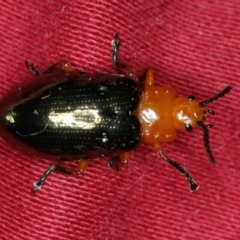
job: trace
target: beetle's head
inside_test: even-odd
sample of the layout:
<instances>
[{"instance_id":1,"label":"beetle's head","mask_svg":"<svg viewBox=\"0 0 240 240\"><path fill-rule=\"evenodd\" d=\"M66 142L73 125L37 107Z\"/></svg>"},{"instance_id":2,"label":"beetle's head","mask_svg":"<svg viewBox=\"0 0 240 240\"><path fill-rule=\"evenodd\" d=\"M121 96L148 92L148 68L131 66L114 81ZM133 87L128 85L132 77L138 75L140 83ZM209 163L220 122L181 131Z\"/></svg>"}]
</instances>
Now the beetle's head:
<instances>
[{"instance_id":1,"label":"beetle's head","mask_svg":"<svg viewBox=\"0 0 240 240\"><path fill-rule=\"evenodd\" d=\"M208 133L208 128L212 127L214 125L210 124L206 125L204 123L207 113L214 114L213 110L206 109L206 105L219 98L220 97L222 97L232 89L232 86L228 86L222 91L216 95L204 101L200 102L197 101L194 96L176 98L174 106L173 116L174 120L174 125L176 130L184 130L191 131L194 127L199 126L201 127L203 131L204 143L205 148L209 156L212 163L214 163L215 162L209 146Z\"/></svg>"},{"instance_id":2,"label":"beetle's head","mask_svg":"<svg viewBox=\"0 0 240 240\"><path fill-rule=\"evenodd\" d=\"M194 96L189 96L188 98L186 97L182 97L176 98L174 105L174 110L173 114L174 120L174 126L176 130L185 130L190 131L195 127L197 126L199 121L204 122L207 112L206 108L201 106L197 101Z\"/></svg>"}]
</instances>

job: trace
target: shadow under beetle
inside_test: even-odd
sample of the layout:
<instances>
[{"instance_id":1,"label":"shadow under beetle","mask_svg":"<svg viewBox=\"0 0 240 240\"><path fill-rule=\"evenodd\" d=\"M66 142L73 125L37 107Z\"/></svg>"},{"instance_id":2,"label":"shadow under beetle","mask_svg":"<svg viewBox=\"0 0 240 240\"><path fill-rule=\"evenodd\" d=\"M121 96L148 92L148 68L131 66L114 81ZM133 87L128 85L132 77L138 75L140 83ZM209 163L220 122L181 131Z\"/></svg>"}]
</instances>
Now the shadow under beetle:
<instances>
[{"instance_id":1,"label":"shadow under beetle","mask_svg":"<svg viewBox=\"0 0 240 240\"><path fill-rule=\"evenodd\" d=\"M185 130L190 131L197 126L202 127L204 146L211 162L215 162L209 144L209 137L208 128L213 126L204 124L207 113L214 114L212 110L206 109L206 105L228 93L232 87L228 86L218 94L202 102L198 102L194 96L184 97L177 97L173 88L154 85L154 77L152 69L148 69L144 75L138 80L131 69L126 65L118 61L119 40L116 33L112 42L113 53L112 58L113 67L119 70L124 70L127 74L98 74L78 72L66 61L59 62L42 73L38 72L32 64L26 61L27 68L37 77L32 81L23 84L13 89L0 100L0 136L5 142L24 153L34 157L51 160L70 161L78 161L78 167L75 172L53 163L44 173L42 177L34 182L34 192L40 189L48 175L53 171L70 174L82 174L85 170L90 159L98 157L108 157L110 166L117 168L119 163L127 163L129 152L136 147L142 141L153 145L159 156L174 167L188 179L192 193L199 187L185 167L168 158L163 151L163 144L177 139L177 130Z\"/></svg>"}]
</instances>

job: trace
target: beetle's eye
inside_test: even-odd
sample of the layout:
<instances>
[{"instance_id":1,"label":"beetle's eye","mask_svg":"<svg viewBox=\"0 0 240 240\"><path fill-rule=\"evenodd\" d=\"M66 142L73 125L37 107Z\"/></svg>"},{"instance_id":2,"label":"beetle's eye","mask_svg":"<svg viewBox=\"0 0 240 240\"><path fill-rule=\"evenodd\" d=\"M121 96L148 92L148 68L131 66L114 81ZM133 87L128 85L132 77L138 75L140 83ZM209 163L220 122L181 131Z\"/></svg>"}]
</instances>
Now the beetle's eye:
<instances>
[{"instance_id":1,"label":"beetle's eye","mask_svg":"<svg viewBox=\"0 0 240 240\"><path fill-rule=\"evenodd\" d=\"M216 114L215 113L213 110L209 109L207 109L207 112L212 115Z\"/></svg>"},{"instance_id":2,"label":"beetle's eye","mask_svg":"<svg viewBox=\"0 0 240 240\"><path fill-rule=\"evenodd\" d=\"M190 124L186 124L185 127L185 129L189 132L190 132L194 129L193 128Z\"/></svg>"},{"instance_id":3,"label":"beetle's eye","mask_svg":"<svg viewBox=\"0 0 240 240\"><path fill-rule=\"evenodd\" d=\"M206 125L207 128L211 128L215 125L211 124Z\"/></svg>"},{"instance_id":4,"label":"beetle's eye","mask_svg":"<svg viewBox=\"0 0 240 240\"><path fill-rule=\"evenodd\" d=\"M188 95L188 100L191 101L195 99L195 96L191 95L189 97Z\"/></svg>"}]
</instances>

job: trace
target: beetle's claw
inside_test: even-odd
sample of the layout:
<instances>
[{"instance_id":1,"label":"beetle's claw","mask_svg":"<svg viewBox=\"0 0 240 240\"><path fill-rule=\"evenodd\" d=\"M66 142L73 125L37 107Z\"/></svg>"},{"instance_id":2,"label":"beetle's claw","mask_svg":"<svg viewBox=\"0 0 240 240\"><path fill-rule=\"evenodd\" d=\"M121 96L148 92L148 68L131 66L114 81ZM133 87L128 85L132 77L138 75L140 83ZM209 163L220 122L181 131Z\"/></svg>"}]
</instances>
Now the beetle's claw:
<instances>
[{"instance_id":1,"label":"beetle's claw","mask_svg":"<svg viewBox=\"0 0 240 240\"><path fill-rule=\"evenodd\" d=\"M191 192L195 192L199 189L199 185L195 182L193 181L194 180L190 181L190 190Z\"/></svg>"},{"instance_id":2,"label":"beetle's claw","mask_svg":"<svg viewBox=\"0 0 240 240\"><path fill-rule=\"evenodd\" d=\"M39 179L33 182L33 187L32 192L34 193L41 189L43 185L44 181L43 179Z\"/></svg>"}]
</instances>

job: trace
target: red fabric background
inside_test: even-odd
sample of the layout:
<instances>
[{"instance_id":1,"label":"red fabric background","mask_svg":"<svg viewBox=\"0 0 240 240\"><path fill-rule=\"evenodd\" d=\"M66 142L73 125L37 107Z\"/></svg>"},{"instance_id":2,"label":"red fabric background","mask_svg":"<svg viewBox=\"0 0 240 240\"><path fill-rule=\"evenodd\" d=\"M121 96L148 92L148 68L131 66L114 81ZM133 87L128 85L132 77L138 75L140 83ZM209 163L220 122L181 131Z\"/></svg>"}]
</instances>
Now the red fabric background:
<instances>
[{"instance_id":1,"label":"red fabric background","mask_svg":"<svg viewBox=\"0 0 240 240\"><path fill-rule=\"evenodd\" d=\"M128 63L139 74L149 67L154 69L157 83L174 87L182 95L194 94L198 99L202 100L216 93L230 83L235 87L231 93L211 106L217 114L208 119L207 123L214 123L215 127L210 130L211 144L217 163L216 167L210 164L203 147L201 130L197 129L192 133L181 133L175 142L166 146L166 152L169 157L185 165L201 186L198 192L194 194L190 193L185 179L170 166L158 158L151 146L141 144L140 148L132 152L129 164L118 173L109 168L106 159L96 159L90 163L85 175L77 178L54 174L47 181L42 191L35 195L30 192L33 180L39 177L48 166L50 162L29 158L0 142L0 239L149 239L219 239L232 240L240 238L240 211L239 200L240 184L239 149L240 35L240 0L219 1L211 0L197 0L101 1L51 0L35 1L7 0L0 3L0 42L1 96L18 83L32 79L23 64L25 59L32 59L41 70L62 59L72 62L75 68L84 71L104 72L113 73L111 66L111 51L110 42L114 33L119 32L122 44L119 58Z\"/></svg>"}]
</instances>

